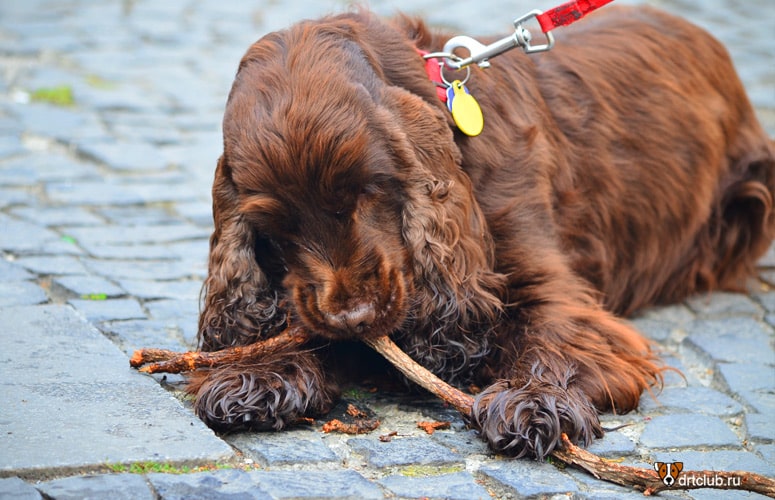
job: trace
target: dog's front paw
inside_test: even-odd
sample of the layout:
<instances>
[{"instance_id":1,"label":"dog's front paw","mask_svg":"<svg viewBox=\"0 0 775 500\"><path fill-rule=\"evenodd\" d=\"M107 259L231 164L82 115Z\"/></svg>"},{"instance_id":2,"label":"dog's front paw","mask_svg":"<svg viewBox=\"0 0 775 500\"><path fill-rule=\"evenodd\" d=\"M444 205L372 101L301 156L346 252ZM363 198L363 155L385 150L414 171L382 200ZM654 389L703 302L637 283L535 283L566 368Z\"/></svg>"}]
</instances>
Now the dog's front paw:
<instances>
[{"instance_id":1,"label":"dog's front paw","mask_svg":"<svg viewBox=\"0 0 775 500\"><path fill-rule=\"evenodd\" d=\"M195 397L194 408L197 415L210 427L217 431L254 430L279 430L293 423L303 416L321 414L329 410L336 396L335 390L325 384L321 370L317 364L302 354L286 355L267 363L237 364L195 373L187 390Z\"/></svg>"},{"instance_id":2,"label":"dog's front paw","mask_svg":"<svg viewBox=\"0 0 775 500\"><path fill-rule=\"evenodd\" d=\"M500 381L488 387L476 397L473 409L473 422L494 451L518 457L532 457L542 459L554 450L561 441L561 434L566 433L571 441L587 445L596 437L602 437L603 433L595 408L583 393L576 389L533 379L520 384L513 381Z\"/></svg>"}]
</instances>

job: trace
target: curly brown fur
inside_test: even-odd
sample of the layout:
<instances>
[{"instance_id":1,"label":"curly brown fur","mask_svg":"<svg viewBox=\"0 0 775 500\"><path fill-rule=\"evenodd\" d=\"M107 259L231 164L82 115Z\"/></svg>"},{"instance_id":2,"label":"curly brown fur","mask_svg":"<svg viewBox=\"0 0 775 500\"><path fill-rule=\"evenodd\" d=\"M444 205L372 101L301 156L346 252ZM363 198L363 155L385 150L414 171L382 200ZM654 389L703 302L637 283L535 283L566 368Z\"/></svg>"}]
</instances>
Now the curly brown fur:
<instances>
[{"instance_id":1,"label":"curly brown fur","mask_svg":"<svg viewBox=\"0 0 775 500\"><path fill-rule=\"evenodd\" d=\"M212 369L195 372L189 378L188 391L195 395L195 413L214 430L231 431L247 429L256 430L281 430L305 415L319 415L329 411L338 395L338 389L328 382L319 361L307 351L301 352L284 352L269 354L261 362L225 365Z\"/></svg>"},{"instance_id":2,"label":"curly brown fur","mask_svg":"<svg viewBox=\"0 0 775 500\"><path fill-rule=\"evenodd\" d=\"M273 336L289 322L325 339L341 341L390 334L411 356L450 382L487 386L477 399L474 422L494 449L520 456L543 457L558 445L561 432L584 444L601 434L597 411L626 412L636 408L642 391L661 382L661 369L647 341L613 314L627 314L649 305L677 301L701 290L741 288L773 238L774 145L761 129L724 47L699 28L652 9L609 7L558 33L557 47L539 56L515 51L500 56L486 72L474 67L468 86L483 108L486 129L474 139L458 132L427 76L417 48L436 52L451 35L429 31L423 23L403 16L387 23L365 11L301 23L255 42L241 61L224 115L224 147L213 185L214 230L200 324L200 347L209 351ZM316 351L287 352L256 365L228 367L201 373L192 386L199 415L215 428L280 428L299 416L326 410L342 377L354 377L341 367L365 362L324 346Z\"/></svg>"}]
</instances>

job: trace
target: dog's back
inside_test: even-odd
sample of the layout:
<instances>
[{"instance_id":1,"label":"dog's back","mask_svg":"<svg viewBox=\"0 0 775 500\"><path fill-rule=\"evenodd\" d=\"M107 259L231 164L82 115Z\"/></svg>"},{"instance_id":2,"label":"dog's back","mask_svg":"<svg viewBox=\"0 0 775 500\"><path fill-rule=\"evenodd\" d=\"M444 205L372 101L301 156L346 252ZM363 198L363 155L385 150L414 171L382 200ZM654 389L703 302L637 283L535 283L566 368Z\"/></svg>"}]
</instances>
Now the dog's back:
<instances>
[{"instance_id":1,"label":"dog's back","mask_svg":"<svg viewBox=\"0 0 775 500\"><path fill-rule=\"evenodd\" d=\"M466 168L474 181L483 208L511 192L523 192L520 186L550 182L552 212L563 250L570 257L572 268L605 294L607 308L624 314L653 303L675 302L694 292L712 289L741 289L752 274L755 261L767 250L775 232L772 207L775 188L775 148L759 124L725 47L709 34L687 21L654 9L610 6L572 26L557 31L557 46L549 53L526 55L516 50L494 60L492 69L473 72L469 86L484 108L485 131L478 139L459 138Z\"/></svg>"}]
</instances>

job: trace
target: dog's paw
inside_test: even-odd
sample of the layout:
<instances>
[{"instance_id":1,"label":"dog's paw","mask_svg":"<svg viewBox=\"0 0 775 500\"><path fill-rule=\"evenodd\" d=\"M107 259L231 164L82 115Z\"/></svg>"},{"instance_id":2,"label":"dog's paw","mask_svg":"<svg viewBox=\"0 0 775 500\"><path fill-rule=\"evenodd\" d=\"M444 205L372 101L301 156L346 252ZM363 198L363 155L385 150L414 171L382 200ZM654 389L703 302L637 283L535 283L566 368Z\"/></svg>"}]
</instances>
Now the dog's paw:
<instances>
[{"instance_id":1,"label":"dog's paw","mask_svg":"<svg viewBox=\"0 0 775 500\"><path fill-rule=\"evenodd\" d=\"M500 381L488 387L476 397L473 409L473 424L479 428L483 437L495 451L517 457L533 457L541 460L559 446L562 433L566 433L571 441L587 445L596 437L602 437L603 433L595 408L584 394L579 390L533 379L522 384L506 381Z\"/></svg>"},{"instance_id":2,"label":"dog's paw","mask_svg":"<svg viewBox=\"0 0 775 500\"><path fill-rule=\"evenodd\" d=\"M195 413L210 427L218 431L255 430L279 430L292 424L303 416L325 413L332 406L334 397L330 388L324 386L321 374L317 367L299 363L304 357L293 357L280 364L231 365L227 367L200 372L193 377L188 389L195 397L194 405Z\"/></svg>"}]
</instances>

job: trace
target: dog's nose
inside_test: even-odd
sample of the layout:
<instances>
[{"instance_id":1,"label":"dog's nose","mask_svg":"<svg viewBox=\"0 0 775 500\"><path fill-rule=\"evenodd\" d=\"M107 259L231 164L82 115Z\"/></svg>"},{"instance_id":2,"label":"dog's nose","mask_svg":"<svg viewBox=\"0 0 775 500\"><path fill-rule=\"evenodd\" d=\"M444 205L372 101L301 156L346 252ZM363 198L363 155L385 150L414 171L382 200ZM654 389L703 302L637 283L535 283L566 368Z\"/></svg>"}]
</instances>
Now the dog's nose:
<instances>
[{"instance_id":1,"label":"dog's nose","mask_svg":"<svg viewBox=\"0 0 775 500\"><path fill-rule=\"evenodd\" d=\"M376 317L376 312L373 304L367 303L361 303L348 310L343 310L336 314L329 313L325 315L326 320L329 325L339 330L346 330L355 333L361 333L373 323Z\"/></svg>"}]
</instances>

